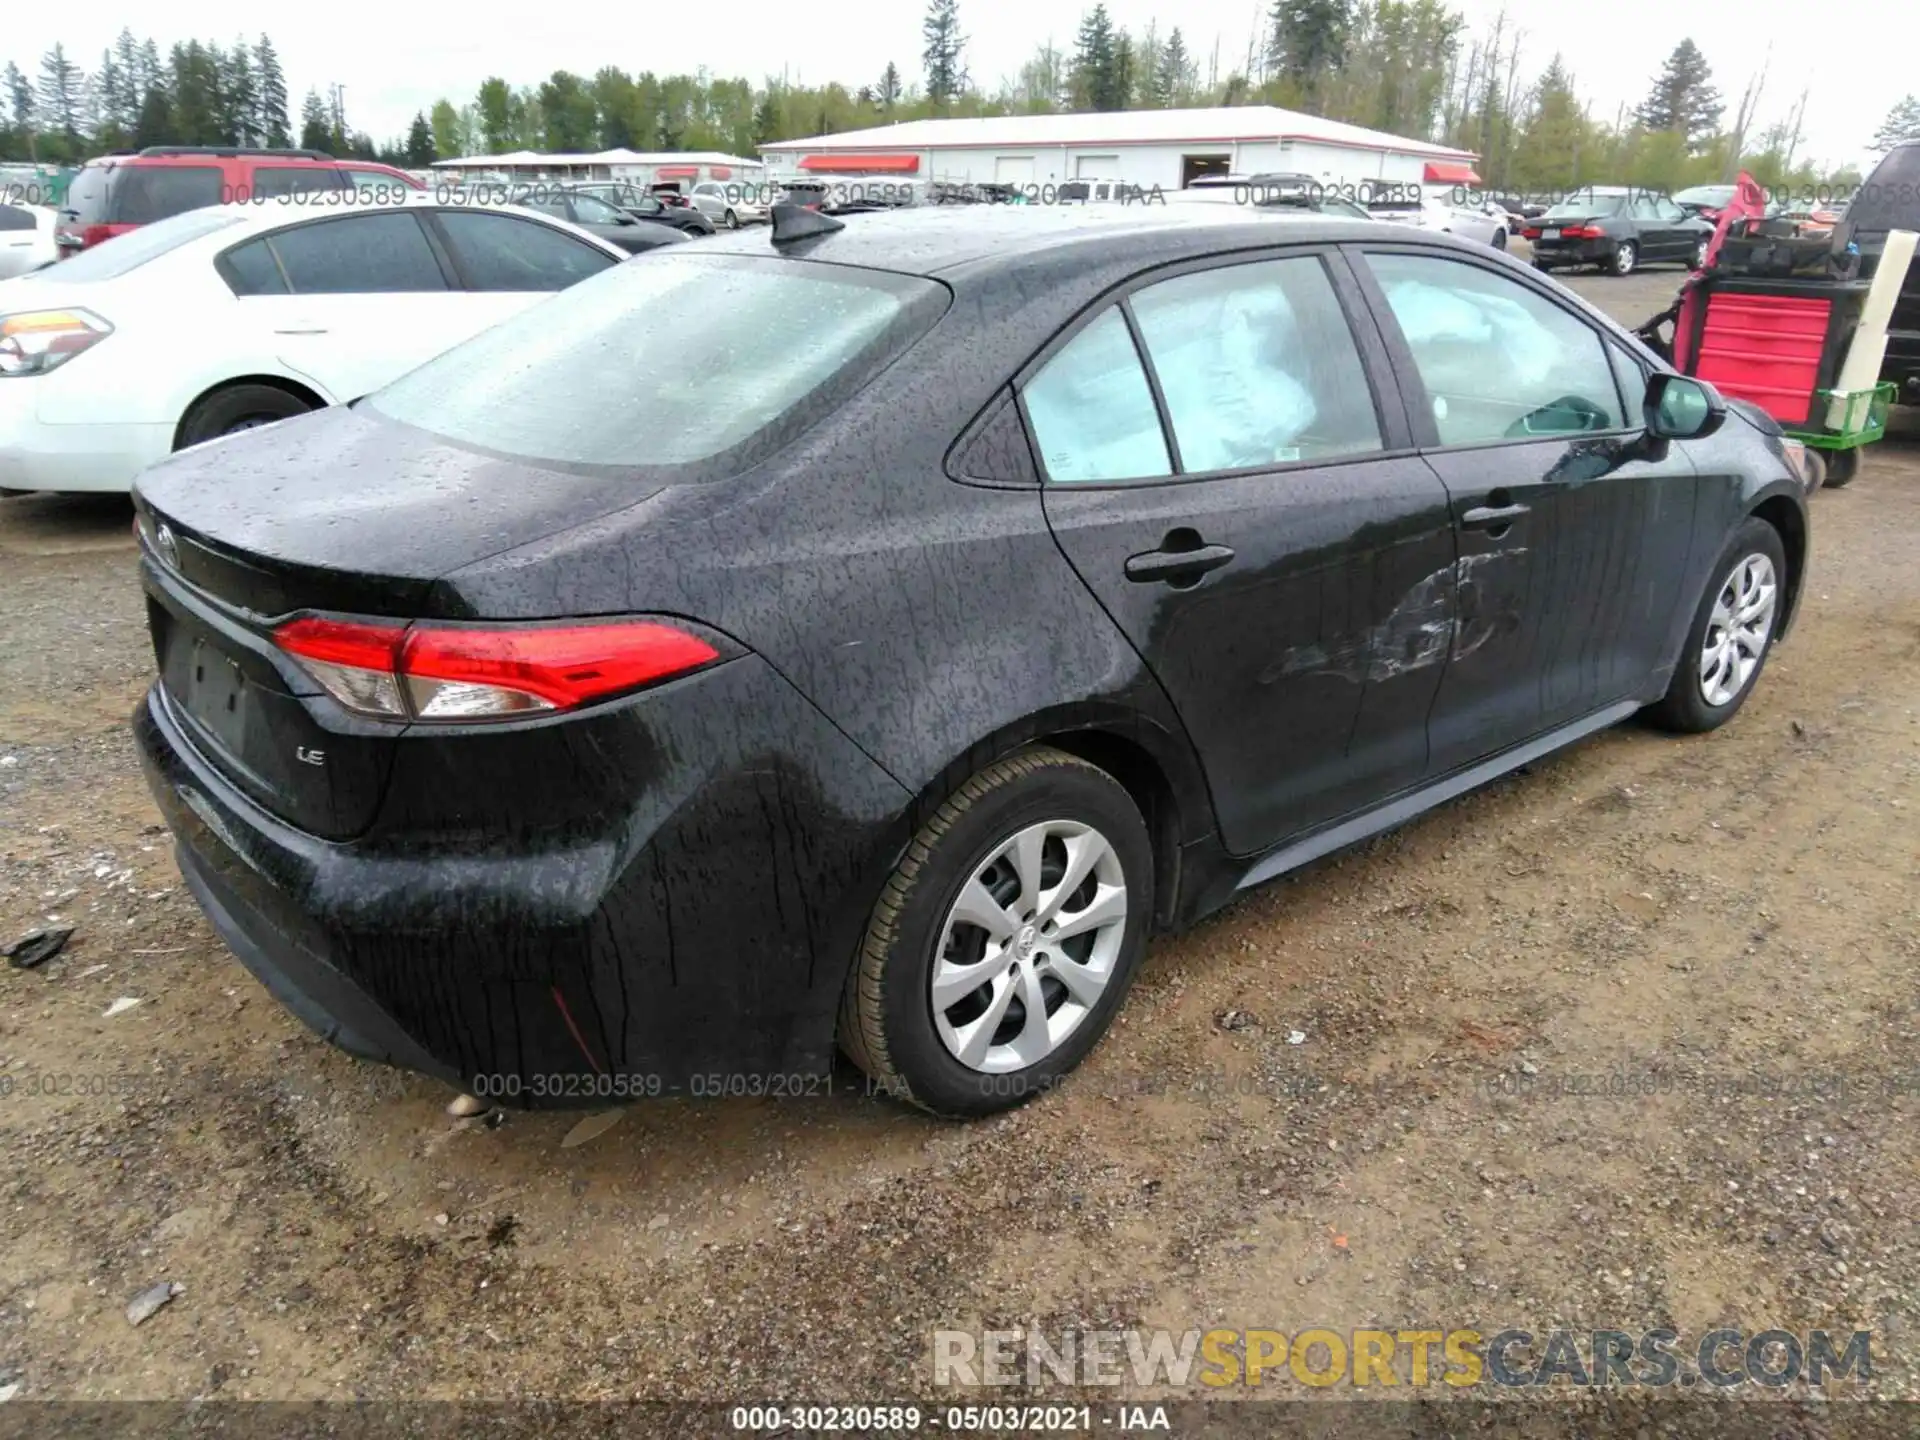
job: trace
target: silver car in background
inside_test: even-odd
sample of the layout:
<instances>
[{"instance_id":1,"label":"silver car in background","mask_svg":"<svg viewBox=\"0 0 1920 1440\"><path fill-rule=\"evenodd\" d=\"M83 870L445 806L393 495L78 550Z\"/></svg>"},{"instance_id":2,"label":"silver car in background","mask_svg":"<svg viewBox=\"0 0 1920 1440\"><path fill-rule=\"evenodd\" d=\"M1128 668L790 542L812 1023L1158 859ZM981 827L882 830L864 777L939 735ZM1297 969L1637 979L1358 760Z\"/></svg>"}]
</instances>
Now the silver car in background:
<instances>
[{"instance_id":1,"label":"silver car in background","mask_svg":"<svg viewBox=\"0 0 1920 1440\"><path fill-rule=\"evenodd\" d=\"M763 222L768 219L767 186L751 182L731 182L705 181L694 185L688 194L691 203L718 227L734 229L744 224Z\"/></svg>"}]
</instances>

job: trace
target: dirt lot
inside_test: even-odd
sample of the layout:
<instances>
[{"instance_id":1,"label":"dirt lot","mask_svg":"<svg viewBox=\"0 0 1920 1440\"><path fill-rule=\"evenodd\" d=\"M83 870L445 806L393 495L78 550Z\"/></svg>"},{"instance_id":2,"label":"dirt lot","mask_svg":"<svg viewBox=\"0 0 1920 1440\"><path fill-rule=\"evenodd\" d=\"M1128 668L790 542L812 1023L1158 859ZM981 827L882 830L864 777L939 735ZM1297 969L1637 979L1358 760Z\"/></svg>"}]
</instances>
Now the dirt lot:
<instances>
[{"instance_id":1,"label":"dirt lot","mask_svg":"<svg viewBox=\"0 0 1920 1440\"><path fill-rule=\"evenodd\" d=\"M1814 571L1801 625L1736 723L1700 740L1620 728L1156 946L1121 1022L1076 1087L985 1125L948 1127L861 1094L852 1075L825 1101L647 1104L584 1144L564 1145L577 1116L450 1120L442 1087L354 1063L312 1039L229 957L182 890L125 729L150 667L124 502L0 501L0 937L56 921L78 927L67 951L39 970L0 973L0 1380L28 1398L525 1396L870 1399L930 1395L930 1332L943 1328L1042 1326L1397 1326L1874 1330L1875 1389L1911 1396L1920 1295L1920 1142L1915 1139L1920 926L1920 447L1885 444L1851 488L1817 497ZM1672 295L1678 272L1574 283L1636 321ZM138 1329L126 1302L162 1280L185 1291ZM1785 1091L1740 1094L1762 1064ZM1616 1072L1657 1093L1607 1093Z\"/></svg>"}]
</instances>

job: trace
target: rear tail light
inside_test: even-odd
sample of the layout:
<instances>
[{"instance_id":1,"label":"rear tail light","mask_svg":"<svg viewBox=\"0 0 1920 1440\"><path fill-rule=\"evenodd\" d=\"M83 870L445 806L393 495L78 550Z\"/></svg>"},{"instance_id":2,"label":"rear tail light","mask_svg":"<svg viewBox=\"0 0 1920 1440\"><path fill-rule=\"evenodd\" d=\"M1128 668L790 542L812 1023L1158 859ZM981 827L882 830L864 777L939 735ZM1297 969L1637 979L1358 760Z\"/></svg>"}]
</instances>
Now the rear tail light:
<instances>
[{"instance_id":1,"label":"rear tail light","mask_svg":"<svg viewBox=\"0 0 1920 1440\"><path fill-rule=\"evenodd\" d=\"M60 366L113 333L111 324L84 309L27 312L0 316L0 378L44 374Z\"/></svg>"},{"instance_id":2,"label":"rear tail light","mask_svg":"<svg viewBox=\"0 0 1920 1440\"><path fill-rule=\"evenodd\" d=\"M1540 238L1542 232L1539 227L1528 227L1522 230L1523 237L1529 240L1536 240Z\"/></svg>"},{"instance_id":3,"label":"rear tail light","mask_svg":"<svg viewBox=\"0 0 1920 1440\"><path fill-rule=\"evenodd\" d=\"M353 622L311 617L288 622L273 633L278 647L295 658L337 702L356 713L390 719L451 722L495 719L564 711L698 669L721 659L720 651L703 638L666 621L642 621L514 628L451 627Z\"/></svg>"},{"instance_id":4,"label":"rear tail light","mask_svg":"<svg viewBox=\"0 0 1920 1440\"><path fill-rule=\"evenodd\" d=\"M1597 227L1582 225L1562 227L1560 233L1562 238L1583 239L1595 239L1604 237L1604 231Z\"/></svg>"}]
</instances>

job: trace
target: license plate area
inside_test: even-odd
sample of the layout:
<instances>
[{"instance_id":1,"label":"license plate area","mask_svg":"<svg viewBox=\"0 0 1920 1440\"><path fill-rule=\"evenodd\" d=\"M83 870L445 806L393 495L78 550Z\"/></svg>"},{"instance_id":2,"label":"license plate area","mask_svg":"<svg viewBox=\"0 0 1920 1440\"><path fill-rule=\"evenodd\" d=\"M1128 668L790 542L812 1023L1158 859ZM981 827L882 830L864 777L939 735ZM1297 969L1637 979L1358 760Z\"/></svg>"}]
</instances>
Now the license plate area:
<instances>
[{"instance_id":1,"label":"license plate area","mask_svg":"<svg viewBox=\"0 0 1920 1440\"><path fill-rule=\"evenodd\" d=\"M1561 231L1557 228L1549 228L1542 231L1541 238L1545 240L1556 240L1561 238Z\"/></svg>"},{"instance_id":2,"label":"license plate area","mask_svg":"<svg viewBox=\"0 0 1920 1440\"><path fill-rule=\"evenodd\" d=\"M243 754L252 705L250 694L252 689L237 662L201 636L176 635L176 642L187 646L181 669L185 688L182 704L189 715L204 727L223 749L235 755Z\"/></svg>"}]
</instances>

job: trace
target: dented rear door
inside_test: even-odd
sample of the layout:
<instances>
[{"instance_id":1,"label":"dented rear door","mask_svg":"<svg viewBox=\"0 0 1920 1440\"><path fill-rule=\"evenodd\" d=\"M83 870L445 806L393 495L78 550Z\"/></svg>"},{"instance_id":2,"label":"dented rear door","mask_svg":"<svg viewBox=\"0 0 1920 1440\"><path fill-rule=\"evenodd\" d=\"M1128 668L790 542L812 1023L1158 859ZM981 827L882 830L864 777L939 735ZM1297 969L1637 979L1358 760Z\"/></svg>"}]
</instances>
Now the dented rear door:
<instances>
[{"instance_id":1,"label":"dented rear door","mask_svg":"<svg viewBox=\"0 0 1920 1440\"><path fill-rule=\"evenodd\" d=\"M1276 258L1202 266L1143 287L1065 338L1022 381L1022 404L1045 474L1045 514L1062 551L1163 684L1198 750L1226 844L1236 853L1253 854L1417 783L1428 769L1426 721L1452 640L1454 542L1446 489L1426 462L1404 451L1405 419L1363 356L1379 343L1369 327L1352 328L1337 264L1306 248Z\"/></svg>"}]
</instances>

